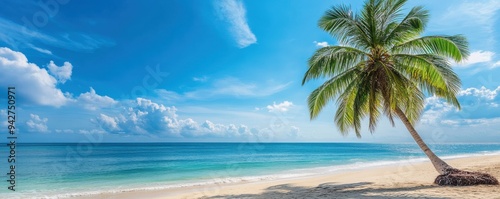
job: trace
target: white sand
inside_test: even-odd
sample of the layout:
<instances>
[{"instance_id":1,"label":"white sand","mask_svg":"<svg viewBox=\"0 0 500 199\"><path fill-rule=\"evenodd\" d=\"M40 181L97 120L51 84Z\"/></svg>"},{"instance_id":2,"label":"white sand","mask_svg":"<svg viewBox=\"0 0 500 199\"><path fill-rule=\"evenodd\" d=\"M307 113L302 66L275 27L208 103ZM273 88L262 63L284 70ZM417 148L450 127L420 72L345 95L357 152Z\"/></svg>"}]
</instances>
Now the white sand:
<instances>
[{"instance_id":1,"label":"white sand","mask_svg":"<svg viewBox=\"0 0 500 199\"><path fill-rule=\"evenodd\" d=\"M203 198L207 199L234 198L260 198L265 199L298 198L368 198L372 199L393 198L500 198L500 186L443 187L433 185L434 178L438 175L429 161L421 163L411 163L349 171L338 173L328 173L323 175L295 178L250 182L231 183L160 190L148 191L138 191L92 196L92 198L163 198L167 199L176 198ZM453 159L446 162L457 168L466 170L486 172L500 179L500 155L487 155L483 156Z\"/></svg>"}]
</instances>

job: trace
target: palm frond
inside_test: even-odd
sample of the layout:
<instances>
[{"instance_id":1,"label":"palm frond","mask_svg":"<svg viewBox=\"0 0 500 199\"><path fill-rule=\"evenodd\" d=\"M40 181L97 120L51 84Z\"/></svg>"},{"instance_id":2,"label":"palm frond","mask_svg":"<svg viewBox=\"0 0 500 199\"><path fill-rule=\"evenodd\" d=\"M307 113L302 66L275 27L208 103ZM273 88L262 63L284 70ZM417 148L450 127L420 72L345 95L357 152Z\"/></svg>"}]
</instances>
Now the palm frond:
<instances>
[{"instance_id":1,"label":"palm frond","mask_svg":"<svg viewBox=\"0 0 500 199\"><path fill-rule=\"evenodd\" d=\"M349 6L343 5L338 5L340 6L335 6L328 10L318 22L318 26L336 38L339 42L344 44L349 43L354 46L360 47L365 46L370 43L366 31L360 25L358 21L359 16L354 13Z\"/></svg>"},{"instance_id":2,"label":"palm frond","mask_svg":"<svg viewBox=\"0 0 500 199\"><path fill-rule=\"evenodd\" d=\"M447 89L447 83L440 72L437 68L432 61L429 60L422 56L417 55L403 54L396 54L392 56L397 64L396 64L395 68L398 69L405 74L414 81L422 83L423 85L427 85L426 87L429 92L433 92L437 89Z\"/></svg>"},{"instance_id":3,"label":"palm frond","mask_svg":"<svg viewBox=\"0 0 500 199\"><path fill-rule=\"evenodd\" d=\"M448 102L460 109L460 105L455 95L459 92L461 83L457 75L446 60L437 56L431 55L418 55L396 54L394 57L397 63L395 69L399 70L404 74L405 74L417 85L431 95L436 95L443 98Z\"/></svg>"},{"instance_id":4,"label":"palm frond","mask_svg":"<svg viewBox=\"0 0 500 199\"><path fill-rule=\"evenodd\" d=\"M460 62L468 56L469 52L468 52L466 39L463 36L458 35L454 36L428 36L415 39L393 47L391 51L394 53L417 54L430 54L442 56L448 58L454 59L456 62Z\"/></svg>"},{"instance_id":5,"label":"palm frond","mask_svg":"<svg viewBox=\"0 0 500 199\"><path fill-rule=\"evenodd\" d=\"M308 103L310 114L311 119L316 118L325 105L332 99L336 97L347 89L353 80L357 77L358 73L358 68L351 68L350 70L346 71L327 81L322 85L316 89L309 95L308 99Z\"/></svg>"},{"instance_id":6,"label":"palm frond","mask_svg":"<svg viewBox=\"0 0 500 199\"><path fill-rule=\"evenodd\" d=\"M302 81L302 84L310 80L325 77L332 77L359 64L365 58L366 54L362 51L355 48L344 46L329 46L318 49L314 55L309 59L309 68L306 73Z\"/></svg>"},{"instance_id":7,"label":"palm frond","mask_svg":"<svg viewBox=\"0 0 500 199\"><path fill-rule=\"evenodd\" d=\"M411 10L400 23L394 22L386 28L385 33L386 37L384 42L387 46L404 43L406 41L414 39L423 32L425 27L428 20L428 11L421 7L422 6L418 6L411 9Z\"/></svg>"},{"instance_id":8,"label":"palm frond","mask_svg":"<svg viewBox=\"0 0 500 199\"><path fill-rule=\"evenodd\" d=\"M336 113L334 119L337 126L342 134L346 136L349 131L349 130L355 126L354 119L354 106L353 106L357 91L358 87L357 88L356 82L352 81L342 94L338 97L337 102L337 108ZM361 135L357 134L358 138ZM360 128L360 126L357 127Z\"/></svg>"}]
</instances>

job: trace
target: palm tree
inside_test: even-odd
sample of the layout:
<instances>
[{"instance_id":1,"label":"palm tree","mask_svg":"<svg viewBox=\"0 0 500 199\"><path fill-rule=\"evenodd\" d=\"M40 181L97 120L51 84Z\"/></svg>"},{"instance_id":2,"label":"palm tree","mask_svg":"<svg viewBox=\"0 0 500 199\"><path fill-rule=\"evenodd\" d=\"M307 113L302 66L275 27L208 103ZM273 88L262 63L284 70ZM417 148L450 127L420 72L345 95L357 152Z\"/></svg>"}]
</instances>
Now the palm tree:
<instances>
[{"instance_id":1,"label":"palm tree","mask_svg":"<svg viewBox=\"0 0 500 199\"><path fill-rule=\"evenodd\" d=\"M336 99L338 107L334 119L341 133L345 135L353 128L359 138L362 118L368 117L370 131L372 134L381 115L385 115L394 127L394 117L400 118L418 145L428 157L441 176L454 175L462 171L453 168L433 153L431 149L426 145L413 126L418 121L424 107L425 94L441 97L447 102L460 109L460 105L456 95L460 89L461 81L450 65L450 60L457 62L464 60L469 55L467 39L460 35L420 36L424 31L429 15L428 11L420 6L412 8L407 14L403 16L402 9L407 0L367 0L359 13L354 13L349 6L344 5L334 6L325 13L319 21L319 27L332 35L340 45L323 47L317 50L308 62L309 67L303 79L302 84L314 79L328 79L324 83L312 92L308 98L308 103L311 119L316 118L329 101Z\"/></svg>"}]
</instances>

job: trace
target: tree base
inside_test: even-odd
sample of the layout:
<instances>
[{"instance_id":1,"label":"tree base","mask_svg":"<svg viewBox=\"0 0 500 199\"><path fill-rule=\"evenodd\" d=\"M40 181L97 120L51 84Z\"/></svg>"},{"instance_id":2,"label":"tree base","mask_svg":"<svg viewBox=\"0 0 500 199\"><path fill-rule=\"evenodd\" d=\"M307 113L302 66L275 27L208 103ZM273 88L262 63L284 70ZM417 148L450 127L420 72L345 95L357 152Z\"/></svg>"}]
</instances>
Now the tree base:
<instances>
[{"instance_id":1,"label":"tree base","mask_svg":"<svg viewBox=\"0 0 500 199\"><path fill-rule=\"evenodd\" d=\"M463 186L480 185L482 184L487 185L499 185L499 181L494 177L489 174L477 172L464 171L452 168L447 170L446 174L440 175L436 177L434 183L443 186Z\"/></svg>"}]
</instances>

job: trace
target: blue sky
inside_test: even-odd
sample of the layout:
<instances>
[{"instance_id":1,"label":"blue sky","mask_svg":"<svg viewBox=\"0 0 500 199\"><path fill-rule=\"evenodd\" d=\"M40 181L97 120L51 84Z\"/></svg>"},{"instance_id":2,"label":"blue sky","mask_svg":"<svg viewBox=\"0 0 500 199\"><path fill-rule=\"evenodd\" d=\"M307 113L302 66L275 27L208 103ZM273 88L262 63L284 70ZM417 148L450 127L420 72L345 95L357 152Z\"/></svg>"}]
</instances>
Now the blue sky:
<instances>
[{"instance_id":1,"label":"blue sky","mask_svg":"<svg viewBox=\"0 0 500 199\"><path fill-rule=\"evenodd\" d=\"M301 86L301 80L307 68L307 60L315 50L323 46L336 44L336 40L317 27L317 20L329 7L342 3L351 4L354 10L358 10L363 1L333 1L315 0L243 1L239 0L197 1L176 0L168 1L75 1L69 0L25 1L7 0L0 7L0 87L15 86L17 91L19 142L84 142L215 141L358 142L413 142L402 124L397 122L394 129L387 120L381 120L374 135L364 130L362 140L353 135L342 137L332 121L336 104L330 104L317 120L309 121L306 100L308 94L322 82L317 81ZM463 34L469 39L471 56L463 63L453 65L463 82L459 98L463 109L458 111L432 96L428 96L425 109L417 128L428 143L453 142L498 142L500 135L500 48L498 44L500 27L500 1L472 1L458 0L453 2L424 0L426 1L409 1L407 6L423 5L430 11L431 17L425 35L448 34ZM6 110L0 108L1 114L5 116ZM3 97L0 103L8 104Z\"/></svg>"}]
</instances>

